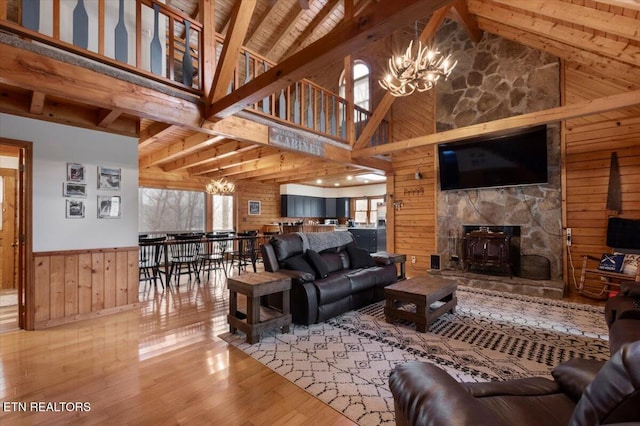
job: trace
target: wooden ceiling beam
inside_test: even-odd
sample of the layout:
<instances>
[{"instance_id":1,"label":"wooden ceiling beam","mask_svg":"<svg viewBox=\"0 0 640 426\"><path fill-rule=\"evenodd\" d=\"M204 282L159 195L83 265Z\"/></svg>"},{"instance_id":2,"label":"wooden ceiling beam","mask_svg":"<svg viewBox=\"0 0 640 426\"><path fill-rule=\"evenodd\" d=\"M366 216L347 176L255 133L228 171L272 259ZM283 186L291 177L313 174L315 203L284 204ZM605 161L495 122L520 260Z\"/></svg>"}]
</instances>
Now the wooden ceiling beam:
<instances>
[{"instance_id":1,"label":"wooden ceiling beam","mask_svg":"<svg viewBox=\"0 0 640 426\"><path fill-rule=\"evenodd\" d=\"M328 34L232 92L213 104L208 117L227 117L291 84L304 78L310 72L328 63L333 63L368 44L387 36L398 28L414 22L416 18L430 14L435 10L451 2L453 0L393 0L395 1L377 3L366 9L361 15L341 24Z\"/></svg>"},{"instance_id":2,"label":"wooden ceiling beam","mask_svg":"<svg viewBox=\"0 0 640 426\"><path fill-rule=\"evenodd\" d=\"M270 57L274 49L280 45L285 37L289 36L292 30L300 19L305 12L306 14L306 10L302 8L298 4L298 10L294 17L286 20L286 25L281 28L278 35L274 41L269 43L267 51L263 53L263 56Z\"/></svg>"},{"instance_id":3,"label":"wooden ceiling beam","mask_svg":"<svg viewBox=\"0 0 640 426\"><path fill-rule=\"evenodd\" d=\"M109 128L123 113L123 111L118 109L108 110L102 109L97 112L97 125L100 127Z\"/></svg>"},{"instance_id":4,"label":"wooden ceiling beam","mask_svg":"<svg viewBox=\"0 0 640 426\"><path fill-rule=\"evenodd\" d=\"M44 93L48 96L52 96L70 100L75 103L84 104L105 109L120 109L126 114L174 124L196 130L200 129L203 115L196 101L187 100L168 95L156 90L134 84L84 68L46 57L30 51L6 44L0 43L0 83ZM95 115L93 119L95 126Z\"/></svg>"},{"instance_id":5,"label":"wooden ceiling beam","mask_svg":"<svg viewBox=\"0 0 640 426\"><path fill-rule=\"evenodd\" d=\"M640 3L636 0L594 0L598 3L605 4L616 7L619 7L631 10L640 11Z\"/></svg>"},{"instance_id":6,"label":"wooden ceiling beam","mask_svg":"<svg viewBox=\"0 0 640 426\"><path fill-rule=\"evenodd\" d=\"M238 60L238 56L246 35L253 11L256 5L257 1L236 1L231 13L229 29L225 38L213 81L212 90L208 99L208 106L220 99L226 94L233 77L233 73Z\"/></svg>"},{"instance_id":7,"label":"wooden ceiling beam","mask_svg":"<svg viewBox=\"0 0 640 426\"><path fill-rule=\"evenodd\" d=\"M541 51L545 51L555 56L587 66L594 72L601 75L627 82L632 86L640 80L640 67L636 67L628 64L605 57L600 54L593 53L580 49L578 46L565 44L558 41L533 34L521 29L513 27L478 16L478 21L481 28L486 31L500 36L506 39L520 43L527 46Z\"/></svg>"},{"instance_id":8,"label":"wooden ceiling beam","mask_svg":"<svg viewBox=\"0 0 640 426\"><path fill-rule=\"evenodd\" d=\"M322 24L333 10L333 9L339 5L340 0L328 0L326 4L322 8L305 28L292 44L279 59L279 61L289 56L294 52L301 48L311 36L316 29Z\"/></svg>"},{"instance_id":9,"label":"wooden ceiling beam","mask_svg":"<svg viewBox=\"0 0 640 426\"><path fill-rule=\"evenodd\" d=\"M104 131L129 137L138 138L138 120L133 118L120 119L111 125L110 129L100 128L96 125L96 110L83 107L75 104L50 103L44 102L41 113L35 114L30 112L33 97L32 94L20 93L8 90L0 89L0 112L24 117L99 131Z\"/></svg>"},{"instance_id":10,"label":"wooden ceiling beam","mask_svg":"<svg viewBox=\"0 0 640 426\"><path fill-rule=\"evenodd\" d=\"M374 135L380 124L395 101L396 98L387 91L385 91L383 96L359 137L354 145L354 149L361 149L368 145L372 136ZM419 41L424 44L428 42L436 33L439 28L446 17L451 7L450 5L446 5L435 11L432 15L419 37Z\"/></svg>"},{"instance_id":11,"label":"wooden ceiling beam","mask_svg":"<svg viewBox=\"0 0 640 426\"><path fill-rule=\"evenodd\" d=\"M274 4L267 8L263 14L258 18L258 21L251 31L248 32L246 39L246 46L249 46L254 35L262 32L263 26L273 21L273 16L276 10L275 5L276 2L274 0ZM256 51L259 49L258 48L252 49Z\"/></svg>"},{"instance_id":12,"label":"wooden ceiling beam","mask_svg":"<svg viewBox=\"0 0 640 426\"><path fill-rule=\"evenodd\" d=\"M29 113L39 115L43 113L45 102L46 94L38 91L32 92L31 101L29 109Z\"/></svg>"},{"instance_id":13,"label":"wooden ceiling beam","mask_svg":"<svg viewBox=\"0 0 640 426\"><path fill-rule=\"evenodd\" d=\"M480 17L499 23L508 22L510 26L547 38L569 45L578 50L584 50L632 65L640 68L640 47L634 45L622 40L606 37L581 30L570 26L558 25L555 21L539 19L527 14L515 12L511 9L507 9L495 4L483 1L469 0L469 7L472 13Z\"/></svg>"},{"instance_id":14,"label":"wooden ceiling beam","mask_svg":"<svg viewBox=\"0 0 640 426\"><path fill-rule=\"evenodd\" d=\"M501 119L428 135L355 151L352 155L356 158L365 157L378 154L388 154L414 148L448 142L452 142L478 136L492 136L519 129L571 119L610 111L633 106L640 105L640 89L629 92L605 97L598 99L585 101L549 109Z\"/></svg>"},{"instance_id":15,"label":"wooden ceiling beam","mask_svg":"<svg viewBox=\"0 0 640 426\"><path fill-rule=\"evenodd\" d=\"M174 127L170 124L159 122L154 122L143 130L141 130L139 140L139 149L146 147L155 142L159 139L171 133Z\"/></svg>"},{"instance_id":16,"label":"wooden ceiling beam","mask_svg":"<svg viewBox=\"0 0 640 426\"><path fill-rule=\"evenodd\" d=\"M467 2L466 0L456 0L453 4L450 10L450 13L455 21L459 23L465 30L471 40L475 43L479 43L481 40L483 35L474 16L469 13Z\"/></svg>"},{"instance_id":17,"label":"wooden ceiling beam","mask_svg":"<svg viewBox=\"0 0 640 426\"><path fill-rule=\"evenodd\" d=\"M298 169L303 169L312 167L316 164L318 160L287 152L283 152L260 159L251 161L244 164L223 169L210 175L213 177L234 177L239 174L238 179L254 178L262 175L267 172L273 172Z\"/></svg>"},{"instance_id":18,"label":"wooden ceiling beam","mask_svg":"<svg viewBox=\"0 0 640 426\"><path fill-rule=\"evenodd\" d=\"M275 174L270 174L255 179L263 182L278 183L297 183L319 178L326 179L339 178L351 174L357 173L359 169L350 168L346 166L319 166L315 172L302 172L297 171L293 172L282 172Z\"/></svg>"},{"instance_id":19,"label":"wooden ceiling beam","mask_svg":"<svg viewBox=\"0 0 640 426\"><path fill-rule=\"evenodd\" d=\"M578 22L588 28L637 41L640 41L640 30L637 19L632 18L622 15L564 1L530 0L514 2L513 0L491 0L491 1L530 12L546 16L550 18L564 21L572 25Z\"/></svg>"},{"instance_id":20,"label":"wooden ceiling beam","mask_svg":"<svg viewBox=\"0 0 640 426\"><path fill-rule=\"evenodd\" d=\"M195 133L192 135L182 139L172 145L163 147L139 159L139 168L145 168L174 160L187 155L192 152L202 149L208 146L219 142L225 139L223 136L214 136L203 133Z\"/></svg>"},{"instance_id":21,"label":"wooden ceiling beam","mask_svg":"<svg viewBox=\"0 0 640 426\"><path fill-rule=\"evenodd\" d=\"M243 150L236 152L235 155L229 156L222 158L214 158L205 164L189 168L187 172L191 175L198 175L210 173L217 171L223 168L235 166L251 161L266 157L278 153L278 151L265 146L252 145Z\"/></svg>"},{"instance_id":22,"label":"wooden ceiling beam","mask_svg":"<svg viewBox=\"0 0 640 426\"><path fill-rule=\"evenodd\" d=\"M196 166L209 162L214 159L231 155L240 150L248 146L246 143L226 139L204 150L199 151L189 155L164 164L161 167L164 171L171 172Z\"/></svg>"}]
</instances>

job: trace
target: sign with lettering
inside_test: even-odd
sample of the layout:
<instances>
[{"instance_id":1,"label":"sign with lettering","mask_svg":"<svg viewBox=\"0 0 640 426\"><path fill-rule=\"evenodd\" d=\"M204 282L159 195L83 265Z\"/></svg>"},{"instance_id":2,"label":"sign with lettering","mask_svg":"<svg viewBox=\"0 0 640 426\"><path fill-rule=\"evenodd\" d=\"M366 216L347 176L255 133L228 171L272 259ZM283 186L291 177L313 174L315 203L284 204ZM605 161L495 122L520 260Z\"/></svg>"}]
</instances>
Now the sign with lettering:
<instances>
[{"instance_id":1,"label":"sign with lettering","mask_svg":"<svg viewBox=\"0 0 640 426\"><path fill-rule=\"evenodd\" d=\"M324 157L325 153L325 148L323 143L310 137L293 130L271 127L269 129L269 144L280 147L305 153Z\"/></svg>"}]
</instances>

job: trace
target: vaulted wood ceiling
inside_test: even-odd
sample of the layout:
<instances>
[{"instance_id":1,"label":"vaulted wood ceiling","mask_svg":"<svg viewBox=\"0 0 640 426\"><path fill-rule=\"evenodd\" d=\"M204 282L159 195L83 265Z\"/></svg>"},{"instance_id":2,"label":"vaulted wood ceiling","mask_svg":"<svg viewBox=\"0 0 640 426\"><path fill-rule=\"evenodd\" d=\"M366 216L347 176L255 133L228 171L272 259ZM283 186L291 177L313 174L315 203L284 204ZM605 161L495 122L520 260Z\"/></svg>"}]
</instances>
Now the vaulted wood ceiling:
<instances>
[{"instance_id":1,"label":"vaulted wood ceiling","mask_svg":"<svg viewBox=\"0 0 640 426\"><path fill-rule=\"evenodd\" d=\"M459 0L451 3L462 7L452 8L448 15L473 31L474 27L549 53L599 74L608 76L618 85L631 88L640 81L640 2L633 0ZM358 174L359 167L342 162L324 161L271 147L211 135L141 117L139 124L140 168L158 167L167 172L181 172L205 177L225 175L234 180L247 179L272 183L312 182L322 176L326 186L338 181L348 186L344 176ZM279 63L337 28L345 16L344 0L257 0L251 14L243 45L275 62ZM111 130L124 134L138 131L138 117L122 114L115 110L106 110L86 102L78 102L62 96L13 87L0 78L0 111L36 117L42 117L77 125ZM232 19L233 0L215 0L215 30L225 36ZM193 17L200 17L199 0L167 0L167 4ZM376 0L354 0L354 17L371 4L385 4ZM397 30L413 36L413 24L408 22L406 27ZM429 20L430 14L419 19L420 30Z\"/></svg>"}]
</instances>

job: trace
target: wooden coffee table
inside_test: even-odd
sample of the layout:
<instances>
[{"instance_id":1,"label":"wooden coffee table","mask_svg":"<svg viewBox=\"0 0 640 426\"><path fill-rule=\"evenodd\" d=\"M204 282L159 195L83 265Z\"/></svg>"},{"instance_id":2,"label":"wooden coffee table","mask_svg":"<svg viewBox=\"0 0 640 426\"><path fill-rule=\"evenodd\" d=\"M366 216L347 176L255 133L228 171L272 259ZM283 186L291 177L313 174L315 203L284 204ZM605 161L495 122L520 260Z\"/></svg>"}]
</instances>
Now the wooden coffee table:
<instances>
[{"instance_id":1,"label":"wooden coffee table","mask_svg":"<svg viewBox=\"0 0 640 426\"><path fill-rule=\"evenodd\" d=\"M457 302L456 293L457 285L454 281L435 277L421 276L408 279L385 287L386 305L384 309L386 322L392 323L396 320L403 320L415 323L417 331L426 332L432 322L446 312L454 313ZM401 309L404 304L413 303L416 307L415 312Z\"/></svg>"},{"instance_id":2,"label":"wooden coffee table","mask_svg":"<svg viewBox=\"0 0 640 426\"><path fill-rule=\"evenodd\" d=\"M288 275L277 272L257 272L227 278L227 286L230 292L229 299L229 313L227 317L232 335L238 329L246 333L246 341L251 344L259 342L261 333L282 327L283 333L288 333L292 317L289 311L290 300L289 295L291 287L291 279ZM261 297L281 292L282 298L282 311L261 305ZM247 310L246 315L238 311L237 297L238 293L245 295L247 300Z\"/></svg>"}]
</instances>

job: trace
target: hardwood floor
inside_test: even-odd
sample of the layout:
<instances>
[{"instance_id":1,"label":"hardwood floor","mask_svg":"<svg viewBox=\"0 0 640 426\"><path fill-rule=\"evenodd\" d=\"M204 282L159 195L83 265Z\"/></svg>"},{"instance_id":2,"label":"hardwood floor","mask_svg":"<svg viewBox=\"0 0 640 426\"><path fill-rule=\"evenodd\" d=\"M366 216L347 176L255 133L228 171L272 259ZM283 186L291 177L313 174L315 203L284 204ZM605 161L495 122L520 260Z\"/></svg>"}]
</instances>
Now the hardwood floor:
<instances>
[{"instance_id":1,"label":"hardwood floor","mask_svg":"<svg viewBox=\"0 0 640 426\"><path fill-rule=\"evenodd\" d=\"M299 425L354 425L350 420L218 337L229 330L226 320L228 295L223 275L212 275L210 282L189 284L184 278L179 287L157 292L150 287L141 285L141 309L40 331L21 332L11 320L10 307L0 308L0 315L5 314L0 336L0 423L15 425L66 424L121 424L144 425L150 424ZM61 412L60 403L79 403L86 411ZM566 300L580 303L599 304L603 302L578 296L570 296ZM25 409L12 403L26 403ZM31 408L33 402L40 411Z\"/></svg>"},{"instance_id":2,"label":"hardwood floor","mask_svg":"<svg viewBox=\"0 0 640 426\"><path fill-rule=\"evenodd\" d=\"M188 285L184 280L178 289L172 288L164 293L146 289L140 296L147 300L140 309L40 331L13 331L0 334L0 425L76 424L145 425L205 424L228 425L354 425L350 420L218 337L228 331L226 316L228 292L225 287L224 276L208 282ZM77 403L87 411L60 412L68 402ZM19 411L22 407L13 403L26 403L26 411ZM40 411L30 409L33 402ZM49 408L59 412L42 411Z\"/></svg>"}]
</instances>

